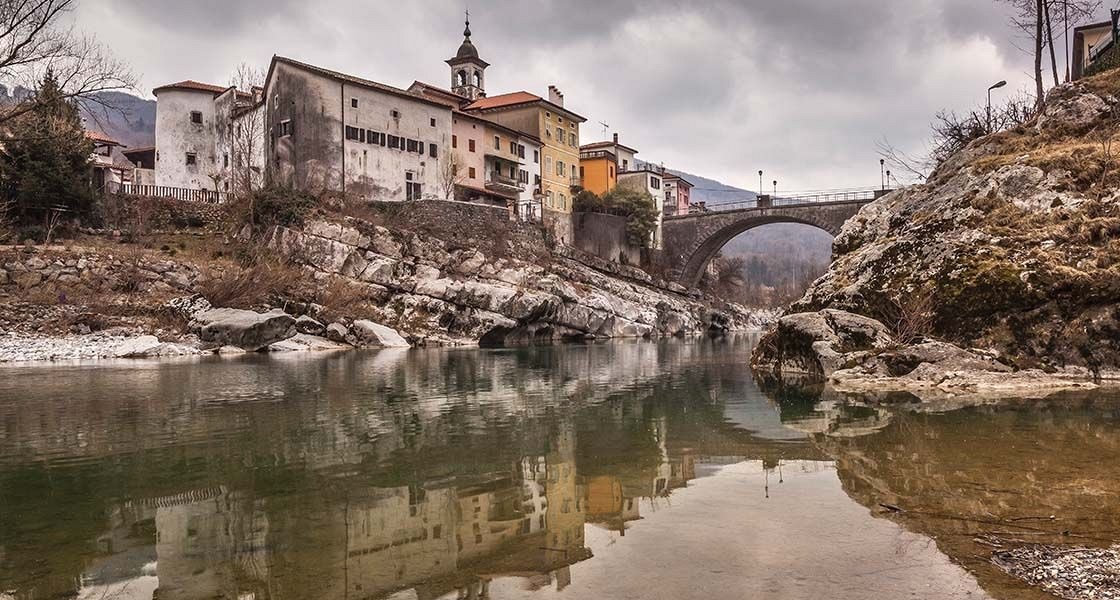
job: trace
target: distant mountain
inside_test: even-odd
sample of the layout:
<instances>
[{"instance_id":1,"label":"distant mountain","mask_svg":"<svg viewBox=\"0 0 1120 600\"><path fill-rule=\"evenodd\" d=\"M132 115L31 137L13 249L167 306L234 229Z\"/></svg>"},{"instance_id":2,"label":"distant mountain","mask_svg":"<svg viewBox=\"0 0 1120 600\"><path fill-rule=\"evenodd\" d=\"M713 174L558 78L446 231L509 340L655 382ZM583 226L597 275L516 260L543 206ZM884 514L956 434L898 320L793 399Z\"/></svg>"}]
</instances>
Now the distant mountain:
<instances>
[{"instance_id":1,"label":"distant mountain","mask_svg":"<svg viewBox=\"0 0 1120 600\"><path fill-rule=\"evenodd\" d=\"M103 133L131 148L153 146L155 141L154 131L156 112L156 101L148 100L123 92L103 92L97 95L111 108L91 106L84 110L82 115L86 127Z\"/></svg>"}]
</instances>

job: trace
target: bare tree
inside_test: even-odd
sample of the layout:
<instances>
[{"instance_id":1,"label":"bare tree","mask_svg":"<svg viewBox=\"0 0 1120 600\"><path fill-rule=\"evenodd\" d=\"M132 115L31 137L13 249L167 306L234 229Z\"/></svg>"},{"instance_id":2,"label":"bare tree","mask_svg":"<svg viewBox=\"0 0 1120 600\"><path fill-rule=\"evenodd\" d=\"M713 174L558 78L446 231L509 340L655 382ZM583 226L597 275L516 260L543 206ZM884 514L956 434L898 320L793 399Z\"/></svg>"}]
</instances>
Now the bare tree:
<instances>
[{"instance_id":1,"label":"bare tree","mask_svg":"<svg viewBox=\"0 0 1120 600\"><path fill-rule=\"evenodd\" d=\"M261 186L263 178L263 152L265 132L264 113L261 96L265 75L261 69L241 62L230 81L230 85L239 90L238 98L234 103L231 128L231 145L233 165L232 183L236 194L249 195Z\"/></svg>"},{"instance_id":2,"label":"bare tree","mask_svg":"<svg viewBox=\"0 0 1120 600\"><path fill-rule=\"evenodd\" d=\"M447 161L445 161L441 167L440 174L440 189L444 199L449 200L454 199L455 187L463 181L462 166L461 160L457 153L451 152Z\"/></svg>"},{"instance_id":3,"label":"bare tree","mask_svg":"<svg viewBox=\"0 0 1120 600\"><path fill-rule=\"evenodd\" d=\"M76 102L84 108L116 109L99 93L107 91L135 88L135 79L129 69L92 38L77 35L72 28L63 27L62 18L75 6L76 0L0 0L0 79L21 82L32 88L47 70L51 70L57 78L64 98ZM0 125L29 112L36 104L32 96L0 114Z\"/></svg>"},{"instance_id":4,"label":"bare tree","mask_svg":"<svg viewBox=\"0 0 1120 600\"><path fill-rule=\"evenodd\" d=\"M1048 48L1050 55L1050 64L1055 85L1059 84L1056 49L1054 42L1052 15L1060 9L1067 29L1071 25L1091 18L1101 4L1101 0L999 0L1013 8L1014 14L1011 19L1011 24L1029 39L1029 48L1020 48L1034 59L1033 72L1035 87L1035 106L1040 107L1044 99L1045 85L1043 74L1043 54Z\"/></svg>"}]
</instances>

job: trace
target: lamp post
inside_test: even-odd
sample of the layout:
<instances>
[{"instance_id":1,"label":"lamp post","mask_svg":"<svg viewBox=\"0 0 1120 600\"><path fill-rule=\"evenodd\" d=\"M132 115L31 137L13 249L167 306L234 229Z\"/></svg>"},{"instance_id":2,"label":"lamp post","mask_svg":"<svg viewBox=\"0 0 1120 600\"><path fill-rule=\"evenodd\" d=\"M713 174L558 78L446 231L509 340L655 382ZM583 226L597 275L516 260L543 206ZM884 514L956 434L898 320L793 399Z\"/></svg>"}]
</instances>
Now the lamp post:
<instances>
[{"instance_id":1,"label":"lamp post","mask_svg":"<svg viewBox=\"0 0 1120 600\"><path fill-rule=\"evenodd\" d=\"M885 159L881 158L879 162L880 162L881 172L881 189L885 191L886 182L885 173L884 168L885 170Z\"/></svg>"},{"instance_id":2,"label":"lamp post","mask_svg":"<svg viewBox=\"0 0 1120 600\"><path fill-rule=\"evenodd\" d=\"M777 180L774 180L773 183L773 192L775 199L776 197Z\"/></svg>"},{"instance_id":3,"label":"lamp post","mask_svg":"<svg viewBox=\"0 0 1120 600\"><path fill-rule=\"evenodd\" d=\"M1004 87L1008 83L1004 80L1001 80L988 88L987 93L987 108L986 112L987 126L987 133L992 133L991 112L991 94L992 90Z\"/></svg>"},{"instance_id":4,"label":"lamp post","mask_svg":"<svg viewBox=\"0 0 1120 600\"><path fill-rule=\"evenodd\" d=\"M763 171L759 169L758 173L760 180L759 191L760 195L763 188Z\"/></svg>"}]
</instances>

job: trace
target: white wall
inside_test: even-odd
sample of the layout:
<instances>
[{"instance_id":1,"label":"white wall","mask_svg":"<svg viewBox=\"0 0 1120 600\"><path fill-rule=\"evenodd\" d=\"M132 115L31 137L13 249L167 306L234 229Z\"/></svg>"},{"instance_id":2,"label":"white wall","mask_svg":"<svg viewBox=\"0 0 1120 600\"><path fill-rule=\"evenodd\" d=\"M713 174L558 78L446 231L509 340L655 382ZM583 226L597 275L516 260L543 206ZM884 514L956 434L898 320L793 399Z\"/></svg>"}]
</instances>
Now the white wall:
<instances>
[{"instance_id":1,"label":"white wall","mask_svg":"<svg viewBox=\"0 0 1120 600\"><path fill-rule=\"evenodd\" d=\"M155 185L199 189L214 189L213 181L209 176L219 164L220 157L215 156L215 130L216 120L214 94L203 91L168 89L158 93L155 133L156 145ZM202 112L202 124L192 123L190 117L192 111ZM193 167L186 164L186 155L190 151L196 155L196 163Z\"/></svg>"}]
</instances>

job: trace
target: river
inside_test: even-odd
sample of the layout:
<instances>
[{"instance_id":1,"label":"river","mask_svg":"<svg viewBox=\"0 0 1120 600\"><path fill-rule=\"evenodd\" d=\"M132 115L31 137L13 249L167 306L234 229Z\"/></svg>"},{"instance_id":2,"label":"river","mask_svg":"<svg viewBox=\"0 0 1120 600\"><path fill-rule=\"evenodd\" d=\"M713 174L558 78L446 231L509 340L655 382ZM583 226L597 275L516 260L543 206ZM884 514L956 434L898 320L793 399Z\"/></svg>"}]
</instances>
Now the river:
<instances>
[{"instance_id":1,"label":"river","mask_svg":"<svg viewBox=\"0 0 1120 600\"><path fill-rule=\"evenodd\" d=\"M191 599L694 598L1048 598L989 564L992 545L1008 539L1106 546L1120 539L1120 397L1103 393L972 405L966 400L929 406L898 399L884 405L759 382L746 367L753 337L720 340L620 343L497 350L461 349L398 350L0 368L0 599Z\"/></svg>"}]
</instances>

